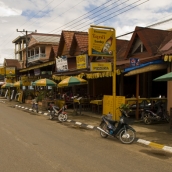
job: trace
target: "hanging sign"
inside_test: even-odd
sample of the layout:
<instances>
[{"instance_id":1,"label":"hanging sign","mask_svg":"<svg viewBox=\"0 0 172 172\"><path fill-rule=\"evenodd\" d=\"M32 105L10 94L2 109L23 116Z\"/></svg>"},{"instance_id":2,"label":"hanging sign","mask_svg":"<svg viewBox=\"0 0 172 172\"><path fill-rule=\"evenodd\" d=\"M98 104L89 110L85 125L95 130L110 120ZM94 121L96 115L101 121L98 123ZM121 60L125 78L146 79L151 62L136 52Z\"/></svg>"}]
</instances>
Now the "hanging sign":
<instances>
[{"instance_id":1,"label":"hanging sign","mask_svg":"<svg viewBox=\"0 0 172 172\"><path fill-rule=\"evenodd\" d=\"M92 28L89 28L89 56L100 56L113 57L115 52L115 35L115 31L113 30L104 30Z\"/></svg>"},{"instance_id":2,"label":"hanging sign","mask_svg":"<svg viewBox=\"0 0 172 172\"><path fill-rule=\"evenodd\" d=\"M101 72L106 71L112 71L112 66L111 62L91 62L90 65L90 71L94 72L103 71Z\"/></svg>"},{"instance_id":3,"label":"hanging sign","mask_svg":"<svg viewBox=\"0 0 172 172\"><path fill-rule=\"evenodd\" d=\"M15 77L15 67L6 67L6 77Z\"/></svg>"},{"instance_id":4,"label":"hanging sign","mask_svg":"<svg viewBox=\"0 0 172 172\"><path fill-rule=\"evenodd\" d=\"M21 76L21 81L23 86L30 86L31 84L31 80L27 77L29 76Z\"/></svg>"},{"instance_id":5,"label":"hanging sign","mask_svg":"<svg viewBox=\"0 0 172 172\"><path fill-rule=\"evenodd\" d=\"M130 66L132 67L136 66L139 66L139 59L137 58L130 58Z\"/></svg>"},{"instance_id":6,"label":"hanging sign","mask_svg":"<svg viewBox=\"0 0 172 172\"><path fill-rule=\"evenodd\" d=\"M56 58L56 64L57 72L61 72L69 70L68 69L67 56L63 56Z\"/></svg>"},{"instance_id":7,"label":"hanging sign","mask_svg":"<svg viewBox=\"0 0 172 172\"><path fill-rule=\"evenodd\" d=\"M0 67L0 75L5 75L5 68L4 67Z\"/></svg>"},{"instance_id":8,"label":"hanging sign","mask_svg":"<svg viewBox=\"0 0 172 172\"><path fill-rule=\"evenodd\" d=\"M87 66L88 60L86 59L88 59L87 56L88 55L78 55L80 56L76 56L76 63L77 69L83 69L87 68Z\"/></svg>"}]
</instances>

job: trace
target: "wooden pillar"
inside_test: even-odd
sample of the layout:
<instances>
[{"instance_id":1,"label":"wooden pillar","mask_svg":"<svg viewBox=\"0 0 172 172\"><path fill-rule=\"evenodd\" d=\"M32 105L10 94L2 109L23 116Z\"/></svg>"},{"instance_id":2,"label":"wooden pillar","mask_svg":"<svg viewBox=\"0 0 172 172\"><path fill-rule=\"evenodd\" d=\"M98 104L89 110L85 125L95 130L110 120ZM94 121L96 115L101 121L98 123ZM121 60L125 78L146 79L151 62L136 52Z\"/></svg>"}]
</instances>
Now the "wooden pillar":
<instances>
[{"instance_id":1,"label":"wooden pillar","mask_svg":"<svg viewBox=\"0 0 172 172\"><path fill-rule=\"evenodd\" d=\"M120 76L120 82L119 91L119 95L122 96L124 95L124 75L122 73Z\"/></svg>"},{"instance_id":2,"label":"wooden pillar","mask_svg":"<svg viewBox=\"0 0 172 172\"><path fill-rule=\"evenodd\" d=\"M139 74L137 74L136 77L136 118L138 121L139 117Z\"/></svg>"},{"instance_id":3,"label":"wooden pillar","mask_svg":"<svg viewBox=\"0 0 172 172\"><path fill-rule=\"evenodd\" d=\"M93 97L95 97L95 79L93 79Z\"/></svg>"}]
</instances>

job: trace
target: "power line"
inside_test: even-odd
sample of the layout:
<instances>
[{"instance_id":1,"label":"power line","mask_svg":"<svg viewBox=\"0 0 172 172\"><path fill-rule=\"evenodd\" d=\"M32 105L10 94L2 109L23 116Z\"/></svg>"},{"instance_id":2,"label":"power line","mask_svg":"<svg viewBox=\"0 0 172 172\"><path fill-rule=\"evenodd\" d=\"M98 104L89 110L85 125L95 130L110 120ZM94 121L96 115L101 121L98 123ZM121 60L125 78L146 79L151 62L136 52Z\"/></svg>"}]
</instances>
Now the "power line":
<instances>
[{"instance_id":1,"label":"power line","mask_svg":"<svg viewBox=\"0 0 172 172\"><path fill-rule=\"evenodd\" d=\"M28 20L31 20L33 18L40 12L50 4L55 0L50 1L48 4L47 4L40 10L34 15ZM27 22L29 21L25 22L19 27L21 27L27 23L29 23ZM9 36L7 37L10 38L14 33L14 32ZM0 45L1 47L4 43L4 42ZM65 1L66 0L64 0L64 1Z\"/></svg>"},{"instance_id":2,"label":"power line","mask_svg":"<svg viewBox=\"0 0 172 172\"><path fill-rule=\"evenodd\" d=\"M50 32L52 32L65 26L75 21L77 21L78 23L77 19L83 18L81 17L85 16L91 12L94 11L99 8L108 3L112 1L113 0L110 0L102 4L90 11L84 14L79 17L78 17L75 19L57 28L52 31ZM89 17L88 15L87 17ZM119 1L120 0L118 0L118 1ZM115 0L115 2L116 2L116 1ZM94 14L94 13L93 12L93 14ZM80 21L81 20L79 20L79 21ZM75 22L75 23L76 23L77 22Z\"/></svg>"},{"instance_id":3,"label":"power line","mask_svg":"<svg viewBox=\"0 0 172 172\"><path fill-rule=\"evenodd\" d=\"M119 10L112 13L110 14L113 14L126 8L142 0L138 0L136 1L135 2L124 7L120 9ZM116 15L115 16L119 15L134 8L148 1L149 0L145 1L144 2L132 7L133 8L131 8ZM86 24L86 25L78 29L75 30L78 30L82 28L87 26L88 28L88 24ZM104 18L110 15L108 14L104 17L102 18ZM94 22L101 20L99 19ZM76 26L82 25L80 24ZM113 16L114 17L109 17L111 18L115 17ZM105 19L107 20L110 18ZM94 16L93 20L95 18ZM88 23L91 24L93 23ZM59 31L61 31L60 29ZM84 31L83 29L82 31ZM49 33L51 33L50 31ZM81 18L81 20L82 20L82 19ZM54 31L54 30L53 29L53 31Z\"/></svg>"}]
</instances>

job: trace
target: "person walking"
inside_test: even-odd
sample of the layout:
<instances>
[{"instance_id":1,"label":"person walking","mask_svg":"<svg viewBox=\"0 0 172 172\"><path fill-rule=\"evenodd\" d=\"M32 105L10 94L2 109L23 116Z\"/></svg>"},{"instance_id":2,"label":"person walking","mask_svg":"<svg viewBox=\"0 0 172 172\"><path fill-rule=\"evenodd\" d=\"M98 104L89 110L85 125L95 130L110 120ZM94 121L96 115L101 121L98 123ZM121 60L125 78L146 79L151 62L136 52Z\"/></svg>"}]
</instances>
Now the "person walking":
<instances>
[{"instance_id":1,"label":"person walking","mask_svg":"<svg viewBox=\"0 0 172 172\"><path fill-rule=\"evenodd\" d=\"M38 114L38 97L36 95L35 97L32 101L32 108L33 112L35 109Z\"/></svg>"}]
</instances>

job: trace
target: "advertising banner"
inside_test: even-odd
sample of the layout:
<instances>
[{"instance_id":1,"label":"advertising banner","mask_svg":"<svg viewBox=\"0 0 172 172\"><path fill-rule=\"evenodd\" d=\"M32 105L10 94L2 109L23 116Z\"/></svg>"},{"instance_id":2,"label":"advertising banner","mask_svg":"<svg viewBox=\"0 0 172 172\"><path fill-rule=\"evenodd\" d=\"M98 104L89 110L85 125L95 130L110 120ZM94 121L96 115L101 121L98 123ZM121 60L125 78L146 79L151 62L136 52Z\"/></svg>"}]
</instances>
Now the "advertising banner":
<instances>
[{"instance_id":1,"label":"advertising banner","mask_svg":"<svg viewBox=\"0 0 172 172\"><path fill-rule=\"evenodd\" d=\"M115 114L112 114L113 112L114 103L113 102L113 96L108 95L104 95L103 100L103 114L106 115L109 113L111 113L109 114L115 115L115 120L119 120L121 115L121 113L119 109L119 108L121 104L125 104L125 96L116 96L115 106L116 106Z\"/></svg>"},{"instance_id":2,"label":"advertising banner","mask_svg":"<svg viewBox=\"0 0 172 172\"><path fill-rule=\"evenodd\" d=\"M80 56L76 56L76 63L77 69L83 69L87 68L88 60L86 59L88 59L87 55L78 55Z\"/></svg>"},{"instance_id":3,"label":"advertising banner","mask_svg":"<svg viewBox=\"0 0 172 172\"><path fill-rule=\"evenodd\" d=\"M28 76L21 76L22 85L25 86L30 86L31 85L31 81L29 80Z\"/></svg>"},{"instance_id":4,"label":"advertising banner","mask_svg":"<svg viewBox=\"0 0 172 172\"><path fill-rule=\"evenodd\" d=\"M6 67L6 77L15 77L15 67Z\"/></svg>"},{"instance_id":5,"label":"advertising banner","mask_svg":"<svg viewBox=\"0 0 172 172\"><path fill-rule=\"evenodd\" d=\"M99 72L102 71L100 72L108 71L112 71L112 66L111 62L91 62L90 65L90 71L95 72Z\"/></svg>"},{"instance_id":6,"label":"advertising banner","mask_svg":"<svg viewBox=\"0 0 172 172\"><path fill-rule=\"evenodd\" d=\"M115 31L113 30L104 30L92 28L89 28L89 56L100 56L113 57L115 52L115 46L116 48L115 41Z\"/></svg>"},{"instance_id":7,"label":"advertising banner","mask_svg":"<svg viewBox=\"0 0 172 172\"><path fill-rule=\"evenodd\" d=\"M68 69L67 56L63 56L56 58L56 64L57 72L61 72L69 70Z\"/></svg>"},{"instance_id":8,"label":"advertising banner","mask_svg":"<svg viewBox=\"0 0 172 172\"><path fill-rule=\"evenodd\" d=\"M136 66L139 66L139 59L137 58L130 58L130 66L132 67Z\"/></svg>"},{"instance_id":9,"label":"advertising banner","mask_svg":"<svg viewBox=\"0 0 172 172\"><path fill-rule=\"evenodd\" d=\"M5 68L4 67L0 67L0 75L5 75Z\"/></svg>"},{"instance_id":10,"label":"advertising banner","mask_svg":"<svg viewBox=\"0 0 172 172\"><path fill-rule=\"evenodd\" d=\"M34 75L36 76L40 75L40 68L36 69L34 69Z\"/></svg>"}]
</instances>

